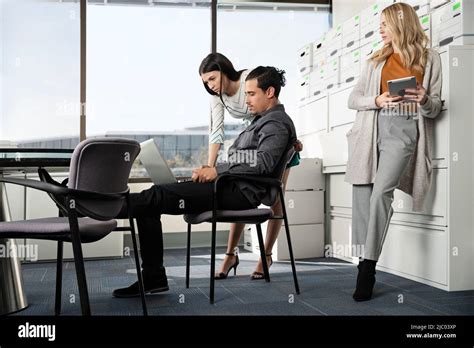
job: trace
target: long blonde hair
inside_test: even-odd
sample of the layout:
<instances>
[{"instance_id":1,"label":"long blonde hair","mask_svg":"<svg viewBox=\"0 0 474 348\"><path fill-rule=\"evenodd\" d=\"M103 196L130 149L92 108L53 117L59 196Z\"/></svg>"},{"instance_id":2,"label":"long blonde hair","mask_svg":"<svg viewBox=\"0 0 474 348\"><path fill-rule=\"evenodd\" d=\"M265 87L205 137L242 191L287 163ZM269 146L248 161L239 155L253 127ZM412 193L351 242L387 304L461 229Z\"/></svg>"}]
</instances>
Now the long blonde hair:
<instances>
[{"instance_id":1,"label":"long blonde hair","mask_svg":"<svg viewBox=\"0 0 474 348\"><path fill-rule=\"evenodd\" d=\"M409 70L423 72L427 59L427 46L429 39L423 30L419 19L413 7L405 3L395 3L382 10L388 30L392 36L392 41L397 46L400 51L400 56L405 68ZM385 60L394 52L392 43L390 43L374 53L370 59L376 65Z\"/></svg>"}]
</instances>

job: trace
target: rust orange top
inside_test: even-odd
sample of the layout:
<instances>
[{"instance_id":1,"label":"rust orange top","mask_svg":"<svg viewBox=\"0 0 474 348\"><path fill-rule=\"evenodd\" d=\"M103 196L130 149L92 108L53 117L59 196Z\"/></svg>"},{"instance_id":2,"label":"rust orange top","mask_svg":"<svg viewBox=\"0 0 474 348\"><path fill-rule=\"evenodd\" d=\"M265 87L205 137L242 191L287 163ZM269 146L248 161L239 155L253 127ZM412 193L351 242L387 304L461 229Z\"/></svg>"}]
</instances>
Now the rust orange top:
<instances>
[{"instance_id":1,"label":"rust orange top","mask_svg":"<svg viewBox=\"0 0 474 348\"><path fill-rule=\"evenodd\" d=\"M386 62L382 70L381 77L381 84L380 89L382 94L388 91L387 81L406 77L415 76L418 84L422 85L424 74L420 72L413 70L411 71L406 69L402 63L400 55L395 52L388 57Z\"/></svg>"}]
</instances>

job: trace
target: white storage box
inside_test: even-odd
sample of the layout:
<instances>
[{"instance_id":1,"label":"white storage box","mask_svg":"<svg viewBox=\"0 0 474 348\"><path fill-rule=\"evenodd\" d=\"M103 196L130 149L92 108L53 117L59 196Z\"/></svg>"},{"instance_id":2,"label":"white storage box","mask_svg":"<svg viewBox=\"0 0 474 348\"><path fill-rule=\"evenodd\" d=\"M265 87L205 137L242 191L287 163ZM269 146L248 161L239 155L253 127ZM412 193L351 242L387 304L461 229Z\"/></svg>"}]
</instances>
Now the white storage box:
<instances>
[{"instance_id":1,"label":"white storage box","mask_svg":"<svg viewBox=\"0 0 474 348\"><path fill-rule=\"evenodd\" d=\"M339 87L339 76L335 76L337 75L333 76L324 80L324 84L327 91L329 92Z\"/></svg>"},{"instance_id":2,"label":"white storage box","mask_svg":"<svg viewBox=\"0 0 474 348\"><path fill-rule=\"evenodd\" d=\"M300 83L298 87L298 99L301 101L305 100L309 95L310 85L310 74L306 74L306 75L300 78Z\"/></svg>"},{"instance_id":3,"label":"white storage box","mask_svg":"<svg viewBox=\"0 0 474 348\"><path fill-rule=\"evenodd\" d=\"M327 61L326 68L326 73L325 77L326 79L331 78L335 76L339 77L340 63L340 59L338 56Z\"/></svg>"},{"instance_id":4,"label":"white storage box","mask_svg":"<svg viewBox=\"0 0 474 348\"><path fill-rule=\"evenodd\" d=\"M353 51L346 54L341 57L340 66L340 84L349 84L354 83L360 75L361 63L361 49L357 49Z\"/></svg>"},{"instance_id":5,"label":"white storage box","mask_svg":"<svg viewBox=\"0 0 474 348\"><path fill-rule=\"evenodd\" d=\"M469 0L455 0L439 8L432 12L431 20L432 22L432 47L439 47L447 45L452 43L461 45L474 43L474 23L473 19L474 13L474 2Z\"/></svg>"},{"instance_id":6,"label":"white storage box","mask_svg":"<svg viewBox=\"0 0 474 348\"><path fill-rule=\"evenodd\" d=\"M312 43L310 43L302 47L298 52L297 63L299 72L303 75L304 75L310 72L313 63L312 56L313 52Z\"/></svg>"},{"instance_id":7,"label":"white storage box","mask_svg":"<svg viewBox=\"0 0 474 348\"><path fill-rule=\"evenodd\" d=\"M323 52L327 51L326 50L326 48L328 43L327 34L326 32L323 36L314 42L313 43L313 57L317 56Z\"/></svg>"},{"instance_id":8,"label":"white storage box","mask_svg":"<svg viewBox=\"0 0 474 348\"><path fill-rule=\"evenodd\" d=\"M360 39L360 16L359 14L346 21L343 24L343 40L342 47L343 45L343 50L342 54L344 54L346 50L351 50L358 47Z\"/></svg>"},{"instance_id":9,"label":"white storage box","mask_svg":"<svg viewBox=\"0 0 474 348\"><path fill-rule=\"evenodd\" d=\"M436 8L441 6L449 2L451 0L430 0L430 9L433 10Z\"/></svg>"},{"instance_id":10,"label":"white storage box","mask_svg":"<svg viewBox=\"0 0 474 348\"><path fill-rule=\"evenodd\" d=\"M384 44L383 41L377 40L375 40L366 45L361 47L360 49L361 53L361 63L365 62L368 58L369 60L373 54L380 49L383 48Z\"/></svg>"},{"instance_id":11,"label":"white storage box","mask_svg":"<svg viewBox=\"0 0 474 348\"><path fill-rule=\"evenodd\" d=\"M319 50L317 54L313 53L313 64L312 68L314 70L312 71L317 70L326 64L326 50Z\"/></svg>"}]
</instances>

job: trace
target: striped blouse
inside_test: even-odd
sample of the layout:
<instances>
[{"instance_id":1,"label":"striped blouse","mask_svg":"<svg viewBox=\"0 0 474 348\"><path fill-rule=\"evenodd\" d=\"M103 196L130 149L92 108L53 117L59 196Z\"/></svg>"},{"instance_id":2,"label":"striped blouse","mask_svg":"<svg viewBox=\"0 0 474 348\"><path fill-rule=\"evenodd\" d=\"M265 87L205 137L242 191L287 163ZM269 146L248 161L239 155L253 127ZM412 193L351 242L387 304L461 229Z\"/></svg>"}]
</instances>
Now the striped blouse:
<instances>
[{"instance_id":1,"label":"striped blouse","mask_svg":"<svg viewBox=\"0 0 474 348\"><path fill-rule=\"evenodd\" d=\"M246 103L245 92L245 79L251 70L244 70L240 77L240 86L237 92L232 96L222 95L222 99L227 107L227 110L232 117L237 119L241 119L247 127L252 121L254 117L253 115L249 113ZM209 143L214 144L223 144L225 139L224 126L224 110L226 109L218 96L211 96L211 112L209 132Z\"/></svg>"}]
</instances>

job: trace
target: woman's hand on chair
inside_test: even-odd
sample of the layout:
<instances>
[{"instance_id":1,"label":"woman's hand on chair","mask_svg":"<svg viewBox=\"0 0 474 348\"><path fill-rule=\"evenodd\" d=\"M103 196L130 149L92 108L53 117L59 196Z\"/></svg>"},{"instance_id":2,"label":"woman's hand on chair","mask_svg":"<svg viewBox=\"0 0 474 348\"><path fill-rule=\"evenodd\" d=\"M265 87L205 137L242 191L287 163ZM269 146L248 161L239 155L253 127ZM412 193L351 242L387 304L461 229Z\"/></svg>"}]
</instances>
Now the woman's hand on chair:
<instances>
[{"instance_id":1,"label":"woman's hand on chair","mask_svg":"<svg viewBox=\"0 0 474 348\"><path fill-rule=\"evenodd\" d=\"M294 148L296 152L301 152L303 149L303 143L299 140L297 139L294 144Z\"/></svg>"}]
</instances>

